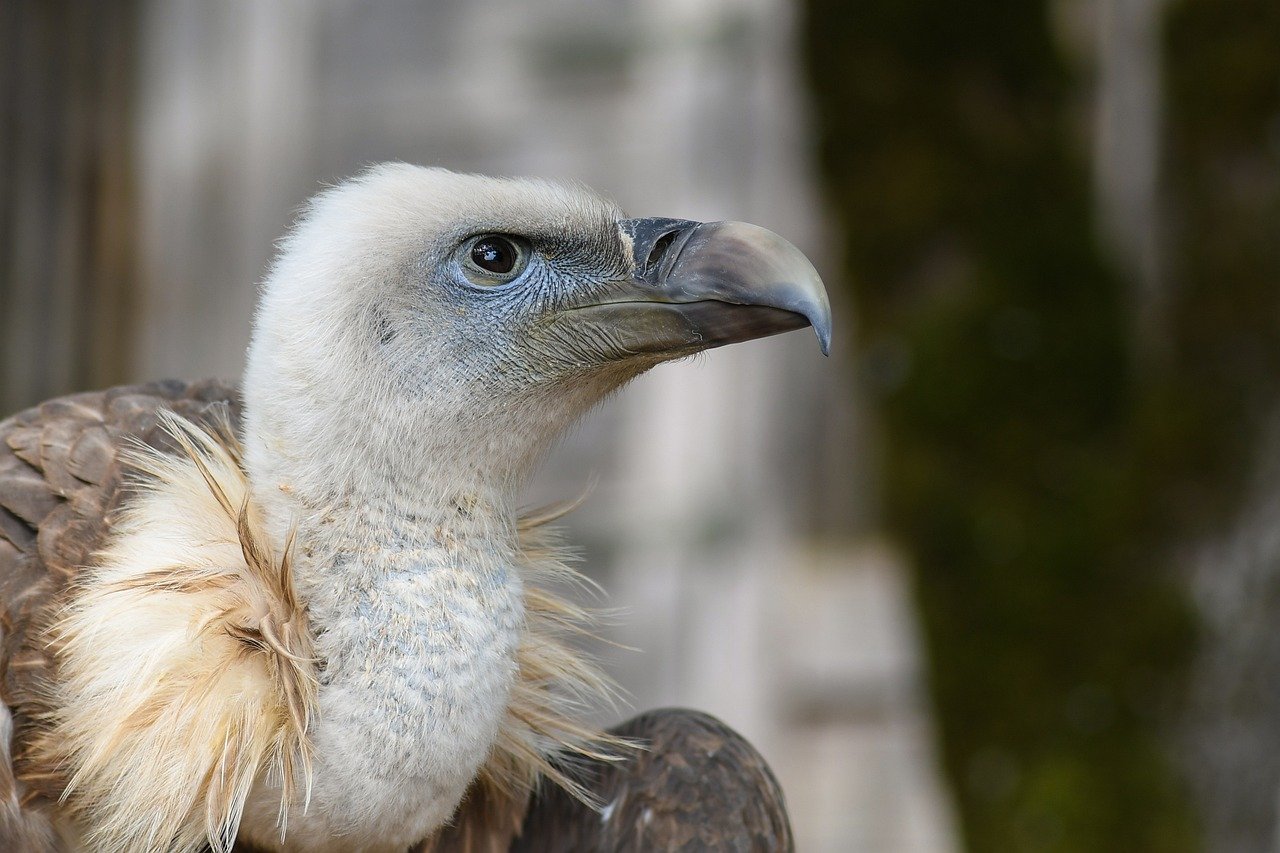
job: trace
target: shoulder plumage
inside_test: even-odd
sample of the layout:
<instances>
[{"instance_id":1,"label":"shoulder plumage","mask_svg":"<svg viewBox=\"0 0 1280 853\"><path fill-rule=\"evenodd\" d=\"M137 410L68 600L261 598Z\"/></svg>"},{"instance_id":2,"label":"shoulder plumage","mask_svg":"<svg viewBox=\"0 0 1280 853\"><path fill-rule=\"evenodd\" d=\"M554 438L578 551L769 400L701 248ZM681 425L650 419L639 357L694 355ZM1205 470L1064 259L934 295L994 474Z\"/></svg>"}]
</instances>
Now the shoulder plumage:
<instances>
[{"instance_id":1,"label":"shoulder plumage","mask_svg":"<svg viewBox=\"0 0 1280 853\"><path fill-rule=\"evenodd\" d=\"M289 547L273 549L261 527L230 429L210 431L170 413L161 420L179 453L165 453L140 444L129 455L139 473L138 488L123 508L93 568L78 577L50 630L58 672L48 699L42 735L30 745L30 765L62 769L67 781L62 796L92 849L104 851L197 851L209 843L216 850L231 849L246 798L261 776L280 791L282 821L286 806L306 797L311 755L307 736L318 686L306 617L293 594Z\"/></svg>"},{"instance_id":2,"label":"shoulder plumage","mask_svg":"<svg viewBox=\"0 0 1280 853\"><path fill-rule=\"evenodd\" d=\"M795 850L782 790L761 755L739 734L708 714L682 709L665 709L647 712L612 730L615 735L635 739L646 747L620 763L585 762L574 774L600 798L604 807L594 811L557 788L544 793L530 811L511 853L549 853L566 850L728 850L779 853Z\"/></svg>"},{"instance_id":3,"label":"shoulder plumage","mask_svg":"<svg viewBox=\"0 0 1280 853\"><path fill-rule=\"evenodd\" d=\"M170 409L198 422L214 411L235 419L240 405L234 387L212 379L196 383L172 381L120 387L57 398L0 421L0 699L0 718L10 750L0 757L0 849L59 850L50 818L49 795L59 791L59 774L52 768L31 768L19 779L13 761L21 762L28 742L40 729L37 713L42 705L43 689L52 679L53 661L46 648L40 631L68 587L88 563L110 527L110 520L123 497L123 467L118 456L125 436L160 447L167 445L158 422L158 412Z\"/></svg>"}]
</instances>

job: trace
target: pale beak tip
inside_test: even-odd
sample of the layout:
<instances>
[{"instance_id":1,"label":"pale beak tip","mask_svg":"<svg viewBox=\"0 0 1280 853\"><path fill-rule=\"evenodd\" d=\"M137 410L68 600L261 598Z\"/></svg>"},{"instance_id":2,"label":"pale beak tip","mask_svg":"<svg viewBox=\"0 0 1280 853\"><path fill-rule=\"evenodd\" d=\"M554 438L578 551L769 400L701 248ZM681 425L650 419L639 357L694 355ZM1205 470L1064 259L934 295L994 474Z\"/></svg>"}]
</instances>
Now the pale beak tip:
<instances>
[{"instance_id":1,"label":"pale beak tip","mask_svg":"<svg viewBox=\"0 0 1280 853\"><path fill-rule=\"evenodd\" d=\"M815 297L809 309L803 312L813 328L823 355L829 357L833 324L830 305L820 279L815 272L813 278L813 283L811 290Z\"/></svg>"}]
</instances>

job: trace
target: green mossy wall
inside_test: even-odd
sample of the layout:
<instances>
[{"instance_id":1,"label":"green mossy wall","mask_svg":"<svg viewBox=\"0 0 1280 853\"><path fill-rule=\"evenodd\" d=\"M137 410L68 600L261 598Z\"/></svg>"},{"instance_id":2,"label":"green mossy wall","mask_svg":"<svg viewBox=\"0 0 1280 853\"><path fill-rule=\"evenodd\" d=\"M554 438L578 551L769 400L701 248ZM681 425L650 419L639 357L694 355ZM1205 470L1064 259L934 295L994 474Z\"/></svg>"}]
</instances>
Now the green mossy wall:
<instances>
[{"instance_id":1,"label":"green mossy wall","mask_svg":"<svg viewBox=\"0 0 1280 853\"><path fill-rule=\"evenodd\" d=\"M1275 406L1280 368L1280 215L1276 160L1280 144L1280 5L1270 0L1183 0L1167 8L1165 169L1167 305L1159 352L1139 353L1130 282L1107 259L1096 237L1087 150L1077 116L1085 84L1056 53L1047 3L1016 0L939 3L922 0L808 0L804 45L815 99L827 196L839 214L861 346L861 373L881 427L883 521L914 560L944 759L970 850L1181 851L1199 848L1197 823L1169 747L1197 632L1173 554L1231 517L1263 415Z\"/></svg>"}]
</instances>

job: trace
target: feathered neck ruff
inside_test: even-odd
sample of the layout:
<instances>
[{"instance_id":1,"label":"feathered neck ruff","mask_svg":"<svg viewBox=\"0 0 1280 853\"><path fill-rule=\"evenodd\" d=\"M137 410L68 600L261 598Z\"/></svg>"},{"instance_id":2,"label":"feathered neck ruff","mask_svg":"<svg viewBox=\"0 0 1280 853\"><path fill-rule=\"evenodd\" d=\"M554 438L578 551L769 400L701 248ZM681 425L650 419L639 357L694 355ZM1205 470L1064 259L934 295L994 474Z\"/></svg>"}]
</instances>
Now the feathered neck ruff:
<instances>
[{"instance_id":1,"label":"feathered neck ruff","mask_svg":"<svg viewBox=\"0 0 1280 853\"><path fill-rule=\"evenodd\" d=\"M207 429L170 413L164 419L175 453L139 445L128 454L138 480L93 567L85 570L49 629L57 664L40 729L24 763L36 775L55 775L85 848L106 853L231 850L247 798L260 781L280 793L280 837L287 838L287 811L308 805L319 673L306 608L295 593L292 573L293 537L276 547L269 541L246 474L239 443L229 426ZM455 820L484 824L461 828L469 837L515 833L533 788L542 777L590 799L552 760L560 754L612 759L627 744L577 720L586 708L614 695L609 681L571 644L592 626L592 614L552 590L590 583L566 563L545 525L561 513L549 512L519 521L526 624L517 655L518 674L498 737Z\"/></svg>"}]
</instances>

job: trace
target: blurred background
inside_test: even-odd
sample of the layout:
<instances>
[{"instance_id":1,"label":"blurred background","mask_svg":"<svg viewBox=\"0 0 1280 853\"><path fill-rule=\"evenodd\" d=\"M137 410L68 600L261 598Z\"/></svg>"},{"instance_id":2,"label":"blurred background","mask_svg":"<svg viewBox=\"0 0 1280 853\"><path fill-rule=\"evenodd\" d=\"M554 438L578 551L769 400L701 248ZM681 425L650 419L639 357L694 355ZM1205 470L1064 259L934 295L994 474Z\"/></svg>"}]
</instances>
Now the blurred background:
<instances>
[{"instance_id":1,"label":"blurred background","mask_svg":"<svg viewBox=\"0 0 1280 853\"><path fill-rule=\"evenodd\" d=\"M784 234L810 253L832 292L837 318L833 357L824 361L807 333L755 342L654 371L591 418L560 450L528 501L567 498L600 481L567 530L619 615L600 653L639 709L679 703L713 711L752 739L778 771L803 851L1280 851L1280 4L1272 0L462 0L222 0L0 0L0 411L8 413L62 392L160 377L240 374L256 284L299 204L320 187L388 158L474 171L583 179L635 214L754 221Z\"/></svg>"}]
</instances>

